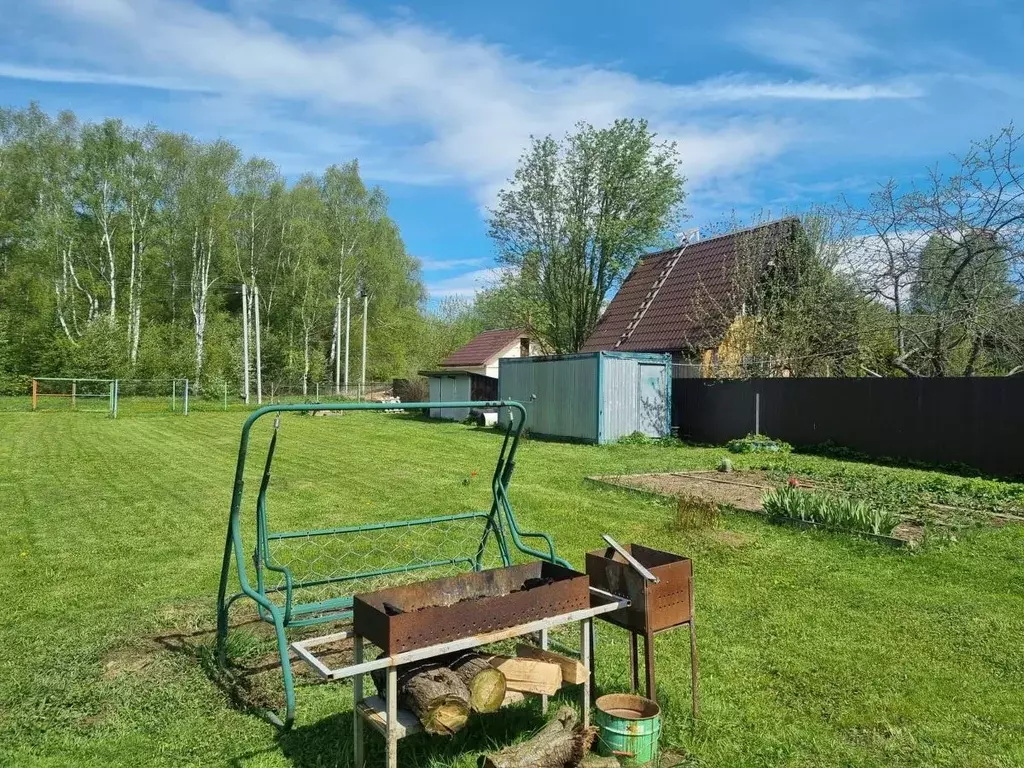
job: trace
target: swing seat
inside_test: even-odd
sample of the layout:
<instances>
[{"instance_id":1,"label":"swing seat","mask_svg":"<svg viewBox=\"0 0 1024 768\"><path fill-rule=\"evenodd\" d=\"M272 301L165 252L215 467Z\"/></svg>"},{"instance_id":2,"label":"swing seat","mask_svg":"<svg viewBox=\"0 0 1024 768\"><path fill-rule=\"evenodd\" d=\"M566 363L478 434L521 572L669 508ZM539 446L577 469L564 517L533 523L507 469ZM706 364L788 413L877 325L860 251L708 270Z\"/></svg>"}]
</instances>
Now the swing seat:
<instances>
[{"instance_id":1,"label":"swing seat","mask_svg":"<svg viewBox=\"0 0 1024 768\"><path fill-rule=\"evenodd\" d=\"M260 618L274 626L285 691L286 709L284 719L269 710L263 714L274 723L288 729L294 721L295 697L286 630L344 620L351 616L353 595L411 582L512 565L513 551L568 567L568 562L556 556L553 542L547 534L520 530L507 493L527 412L519 402L509 401L403 404L403 411L439 408L509 409L510 413L491 483L491 505L488 511L468 512L396 522L391 521L324 529L273 531L268 524L267 495L280 426L279 414L269 446L255 510L256 544L250 556L244 551L241 516L243 482L251 428L258 419L271 413L323 411L389 411L391 403L350 403L271 405L255 410L243 425L228 524L218 599L217 662L230 675L226 652L229 609L237 599L253 599ZM233 570L242 590L230 596L227 589ZM526 544L528 538L540 542L537 549Z\"/></svg>"}]
</instances>

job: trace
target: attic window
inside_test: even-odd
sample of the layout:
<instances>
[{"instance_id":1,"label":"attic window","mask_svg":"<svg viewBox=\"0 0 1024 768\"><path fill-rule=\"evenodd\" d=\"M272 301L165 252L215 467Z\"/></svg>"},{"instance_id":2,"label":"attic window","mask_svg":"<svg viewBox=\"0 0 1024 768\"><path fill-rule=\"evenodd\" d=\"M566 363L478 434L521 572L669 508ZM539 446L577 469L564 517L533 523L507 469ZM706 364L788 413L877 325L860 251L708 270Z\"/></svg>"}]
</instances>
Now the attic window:
<instances>
[{"instance_id":1,"label":"attic window","mask_svg":"<svg viewBox=\"0 0 1024 768\"><path fill-rule=\"evenodd\" d=\"M528 337L520 338L520 357L530 357L530 340Z\"/></svg>"}]
</instances>

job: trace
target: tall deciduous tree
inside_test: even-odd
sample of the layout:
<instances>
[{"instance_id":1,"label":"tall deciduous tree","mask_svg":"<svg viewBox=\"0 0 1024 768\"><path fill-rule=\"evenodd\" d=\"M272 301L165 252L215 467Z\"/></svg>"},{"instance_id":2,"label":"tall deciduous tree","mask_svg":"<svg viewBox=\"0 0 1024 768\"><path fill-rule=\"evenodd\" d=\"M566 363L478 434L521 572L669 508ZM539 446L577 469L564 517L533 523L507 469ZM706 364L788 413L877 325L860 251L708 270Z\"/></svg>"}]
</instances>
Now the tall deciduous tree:
<instances>
[{"instance_id":1,"label":"tall deciduous tree","mask_svg":"<svg viewBox=\"0 0 1024 768\"><path fill-rule=\"evenodd\" d=\"M619 120L602 130L583 123L560 143L550 136L534 140L490 215L490 232L502 262L521 277L521 287L545 305L546 315L533 321L535 330L557 353L578 351L594 328L607 295L627 275L639 256L664 241L682 211L684 180L678 169L678 155L673 142L659 142L643 120Z\"/></svg>"},{"instance_id":2,"label":"tall deciduous tree","mask_svg":"<svg viewBox=\"0 0 1024 768\"><path fill-rule=\"evenodd\" d=\"M1024 349L1016 321L1020 315L1020 286L1024 280L1024 165L1021 158L1021 133L1012 125L973 145L965 155L957 158L951 174L932 168L924 182L902 187L891 180L873 194L865 211L851 208L851 213L864 227L867 256L860 265L860 276L867 289L893 308L896 355L891 364L908 376L975 375L979 373L1013 373L1024 369Z\"/></svg>"}]
</instances>

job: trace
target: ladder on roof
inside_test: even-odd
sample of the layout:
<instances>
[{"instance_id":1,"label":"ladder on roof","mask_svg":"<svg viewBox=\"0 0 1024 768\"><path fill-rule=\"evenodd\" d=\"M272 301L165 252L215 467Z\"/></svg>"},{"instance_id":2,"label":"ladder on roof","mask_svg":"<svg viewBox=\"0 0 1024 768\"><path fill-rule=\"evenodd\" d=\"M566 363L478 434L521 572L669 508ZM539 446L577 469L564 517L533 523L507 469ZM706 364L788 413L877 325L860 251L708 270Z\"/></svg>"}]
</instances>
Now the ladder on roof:
<instances>
[{"instance_id":1,"label":"ladder on roof","mask_svg":"<svg viewBox=\"0 0 1024 768\"><path fill-rule=\"evenodd\" d=\"M613 347L617 350L624 342L628 340L643 318L685 250L688 243L681 246L671 258L667 259L658 276L642 301L639 307L630 320L625 329Z\"/></svg>"}]
</instances>

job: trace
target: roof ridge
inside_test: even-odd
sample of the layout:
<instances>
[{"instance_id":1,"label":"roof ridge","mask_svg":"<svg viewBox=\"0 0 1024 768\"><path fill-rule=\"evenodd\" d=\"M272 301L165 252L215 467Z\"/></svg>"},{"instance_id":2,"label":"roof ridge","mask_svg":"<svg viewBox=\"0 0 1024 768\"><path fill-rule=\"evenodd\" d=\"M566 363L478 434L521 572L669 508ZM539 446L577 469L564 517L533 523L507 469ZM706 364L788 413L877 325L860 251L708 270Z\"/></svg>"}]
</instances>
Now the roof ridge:
<instances>
[{"instance_id":1,"label":"roof ridge","mask_svg":"<svg viewBox=\"0 0 1024 768\"><path fill-rule=\"evenodd\" d=\"M666 255L674 251L684 249L689 246L698 245L760 229L780 224L789 221L794 221L799 222L799 217L795 215L791 215L763 223L751 225L743 228L707 237L703 237L697 240L677 245L663 250L645 254L640 257L641 260Z\"/></svg>"}]
</instances>

